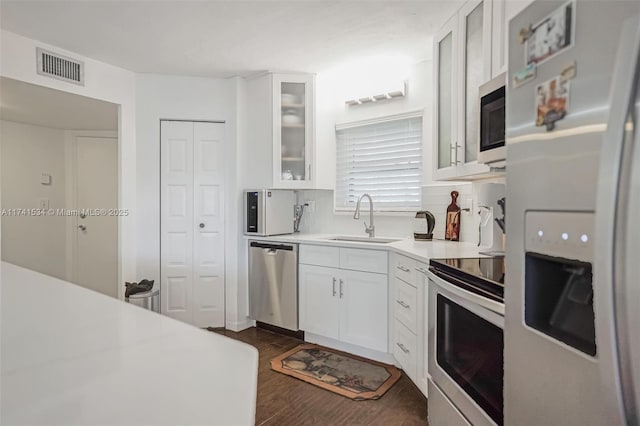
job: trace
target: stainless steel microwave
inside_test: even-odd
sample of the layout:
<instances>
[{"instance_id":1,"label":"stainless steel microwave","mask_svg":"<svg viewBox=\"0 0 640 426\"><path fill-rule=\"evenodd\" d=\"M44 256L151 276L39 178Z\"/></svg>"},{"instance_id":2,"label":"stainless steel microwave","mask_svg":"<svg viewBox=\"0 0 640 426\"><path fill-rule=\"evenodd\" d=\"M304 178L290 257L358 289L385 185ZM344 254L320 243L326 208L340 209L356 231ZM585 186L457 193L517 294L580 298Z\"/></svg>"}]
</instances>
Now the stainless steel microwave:
<instances>
[{"instance_id":1,"label":"stainless steel microwave","mask_svg":"<svg viewBox=\"0 0 640 426\"><path fill-rule=\"evenodd\" d=\"M244 190L243 196L244 200L244 234L249 235L266 236L293 233L293 216L295 200L295 194L293 190L261 189Z\"/></svg>"},{"instance_id":2,"label":"stainless steel microwave","mask_svg":"<svg viewBox=\"0 0 640 426\"><path fill-rule=\"evenodd\" d=\"M505 160L506 156L505 135L506 90L505 86L506 82L506 74L503 73L479 87L480 109L480 135L478 147L478 162L487 164L494 163Z\"/></svg>"}]
</instances>

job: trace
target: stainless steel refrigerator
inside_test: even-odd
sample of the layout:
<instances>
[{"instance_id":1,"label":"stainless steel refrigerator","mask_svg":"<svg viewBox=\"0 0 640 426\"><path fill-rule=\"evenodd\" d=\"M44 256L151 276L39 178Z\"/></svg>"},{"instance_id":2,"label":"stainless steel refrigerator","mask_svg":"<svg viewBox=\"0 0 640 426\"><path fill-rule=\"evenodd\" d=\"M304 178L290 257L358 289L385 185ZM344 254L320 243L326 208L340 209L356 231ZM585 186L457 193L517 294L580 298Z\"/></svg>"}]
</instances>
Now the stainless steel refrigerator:
<instances>
[{"instance_id":1,"label":"stainless steel refrigerator","mask_svg":"<svg viewBox=\"0 0 640 426\"><path fill-rule=\"evenodd\" d=\"M506 118L507 146L506 276L505 289L505 425L639 425L640 395L640 243L640 63L640 1L577 1L536 1L510 21Z\"/></svg>"}]
</instances>

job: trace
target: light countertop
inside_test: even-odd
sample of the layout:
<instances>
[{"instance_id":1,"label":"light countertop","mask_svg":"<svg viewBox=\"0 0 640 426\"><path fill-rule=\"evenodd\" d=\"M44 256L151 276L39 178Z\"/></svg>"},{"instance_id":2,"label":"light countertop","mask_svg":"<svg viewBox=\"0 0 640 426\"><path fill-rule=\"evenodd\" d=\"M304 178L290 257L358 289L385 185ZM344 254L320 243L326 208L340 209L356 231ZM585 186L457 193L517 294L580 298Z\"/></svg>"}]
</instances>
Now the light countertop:
<instances>
[{"instance_id":1,"label":"light countertop","mask_svg":"<svg viewBox=\"0 0 640 426\"><path fill-rule=\"evenodd\" d=\"M290 234L264 237L256 236L244 236L248 240L253 240L290 243L324 245L379 250L398 253L422 262L427 262L433 258L467 258L480 256L478 250L477 244L466 242L457 242L441 240L417 241L411 238L380 236L382 238L398 238L398 241L389 243L377 243L330 240L337 234L314 234L296 233ZM366 233L355 237L366 237Z\"/></svg>"},{"instance_id":2,"label":"light countertop","mask_svg":"<svg viewBox=\"0 0 640 426\"><path fill-rule=\"evenodd\" d=\"M220 335L203 330L63 281L3 262L2 267L1 312L1 424L130 425L150 424L157 425L198 424L245 425L254 423L257 383L258 352L255 348Z\"/></svg>"}]
</instances>

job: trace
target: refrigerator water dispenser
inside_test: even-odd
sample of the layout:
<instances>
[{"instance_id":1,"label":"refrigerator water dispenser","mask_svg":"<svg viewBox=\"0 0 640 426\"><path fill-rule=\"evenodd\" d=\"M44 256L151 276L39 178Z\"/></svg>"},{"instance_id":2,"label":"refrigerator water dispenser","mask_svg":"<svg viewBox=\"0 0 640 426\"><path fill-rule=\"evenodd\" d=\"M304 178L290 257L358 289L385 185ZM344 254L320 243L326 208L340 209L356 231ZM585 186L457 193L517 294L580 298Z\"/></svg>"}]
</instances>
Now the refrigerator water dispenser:
<instances>
[{"instance_id":1,"label":"refrigerator water dispenser","mask_svg":"<svg viewBox=\"0 0 640 426\"><path fill-rule=\"evenodd\" d=\"M526 212L525 263L525 300L524 313L526 325L552 338L592 356L596 355L595 328L593 301L592 247L590 236L593 231L593 213L559 212Z\"/></svg>"}]
</instances>

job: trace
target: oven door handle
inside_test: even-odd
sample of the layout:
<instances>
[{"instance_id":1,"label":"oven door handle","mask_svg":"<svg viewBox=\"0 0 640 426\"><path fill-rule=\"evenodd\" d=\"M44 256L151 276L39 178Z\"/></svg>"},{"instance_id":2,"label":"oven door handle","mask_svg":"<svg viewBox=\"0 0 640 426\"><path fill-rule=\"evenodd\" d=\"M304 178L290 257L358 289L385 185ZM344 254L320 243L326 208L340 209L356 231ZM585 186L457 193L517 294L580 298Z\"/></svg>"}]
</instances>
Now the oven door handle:
<instances>
[{"instance_id":1,"label":"oven door handle","mask_svg":"<svg viewBox=\"0 0 640 426\"><path fill-rule=\"evenodd\" d=\"M457 303L466 305L465 307L472 311L476 311L472 307L479 306L496 314L502 318L501 322L504 323L504 313L505 311L504 304L481 296L461 288L447 281L430 270L428 274L429 280L447 293L447 297L458 299L459 300L452 300ZM480 312L473 312L482 316L485 316Z\"/></svg>"}]
</instances>

